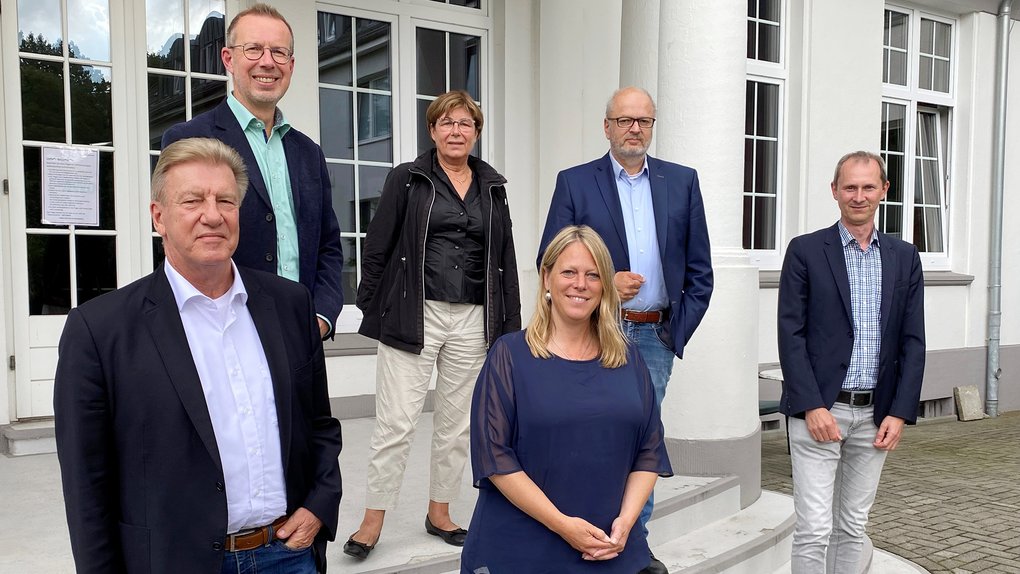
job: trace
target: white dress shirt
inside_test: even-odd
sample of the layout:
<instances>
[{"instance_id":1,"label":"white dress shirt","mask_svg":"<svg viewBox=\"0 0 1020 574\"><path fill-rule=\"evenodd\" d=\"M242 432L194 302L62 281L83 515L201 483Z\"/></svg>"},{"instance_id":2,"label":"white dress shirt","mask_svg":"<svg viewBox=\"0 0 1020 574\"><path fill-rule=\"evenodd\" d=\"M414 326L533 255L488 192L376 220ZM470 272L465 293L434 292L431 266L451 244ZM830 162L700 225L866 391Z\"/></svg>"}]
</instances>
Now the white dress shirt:
<instances>
[{"instance_id":1,"label":"white dress shirt","mask_svg":"<svg viewBox=\"0 0 1020 574\"><path fill-rule=\"evenodd\" d=\"M216 299L211 299L200 292L166 261L164 267L178 307L193 359L200 379L213 427L223 470L228 514L227 533L266 525L286 513L286 492L274 391L264 349L246 304L248 295L236 267L231 262L234 280L228 292Z\"/></svg>"}]
</instances>

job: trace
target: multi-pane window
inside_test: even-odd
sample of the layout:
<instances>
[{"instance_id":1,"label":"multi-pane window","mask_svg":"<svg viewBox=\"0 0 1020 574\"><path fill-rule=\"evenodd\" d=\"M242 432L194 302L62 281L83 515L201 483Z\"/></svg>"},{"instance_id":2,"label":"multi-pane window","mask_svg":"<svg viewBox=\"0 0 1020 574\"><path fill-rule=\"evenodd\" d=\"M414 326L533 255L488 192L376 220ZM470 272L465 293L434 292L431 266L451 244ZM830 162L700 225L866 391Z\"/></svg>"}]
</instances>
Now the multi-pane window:
<instances>
[{"instance_id":1,"label":"multi-pane window","mask_svg":"<svg viewBox=\"0 0 1020 574\"><path fill-rule=\"evenodd\" d=\"M787 73L783 53L783 2L779 0L749 0L747 18L747 47L748 75L746 84L745 137L742 246L746 249L764 252L776 250L781 181L783 92Z\"/></svg>"},{"instance_id":2,"label":"multi-pane window","mask_svg":"<svg viewBox=\"0 0 1020 574\"><path fill-rule=\"evenodd\" d=\"M331 177L333 207L340 225L345 257L342 285L346 302L355 301L359 277L361 246L369 223L375 212L386 176L394 163L392 100L392 26L390 22L349 16L327 12L318 12L319 108L321 143Z\"/></svg>"},{"instance_id":3,"label":"multi-pane window","mask_svg":"<svg viewBox=\"0 0 1020 574\"><path fill-rule=\"evenodd\" d=\"M448 32L420 27L416 31L417 81L416 86L418 149L419 153L434 146L426 127L426 112L431 102L442 93L452 90L466 90L476 102L481 103L479 67L481 36ZM480 156L481 142L480 138L471 154Z\"/></svg>"},{"instance_id":4,"label":"multi-pane window","mask_svg":"<svg viewBox=\"0 0 1020 574\"><path fill-rule=\"evenodd\" d=\"M90 5L74 0L19 0L17 8L22 140L29 311L29 315L63 315L71 308L117 287L114 168L115 146L113 134L112 94L115 77L111 56L109 6L105 0L98 0ZM70 147L70 154L85 152L98 154L98 223L65 224L47 218L43 195L43 158Z\"/></svg>"},{"instance_id":5,"label":"multi-pane window","mask_svg":"<svg viewBox=\"0 0 1020 574\"><path fill-rule=\"evenodd\" d=\"M776 245L776 231L775 227L778 191L779 121L780 86L772 83L748 80L746 92L745 141L745 178L743 212L743 248L748 249L774 249Z\"/></svg>"},{"instance_id":6,"label":"multi-pane window","mask_svg":"<svg viewBox=\"0 0 1020 574\"><path fill-rule=\"evenodd\" d=\"M950 146L954 103L953 76L953 22L907 9L891 8L885 11L884 26L883 97L880 147L887 164L890 189L879 210L879 230L912 242L922 253L946 255Z\"/></svg>"},{"instance_id":7,"label":"multi-pane window","mask_svg":"<svg viewBox=\"0 0 1020 574\"><path fill-rule=\"evenodd\" d=\"M226 42L225 0L146 0L146 44L150 167L154 167L160 149L163 133L175 124L190 120L194 116L213 108L222 102L227 92L226 72L221 59L221 51ZM155 266L161 264L164 257L161 238L153 233L153 258Z\"/></svg>"},{"instance_id":8,"label":"multi-pane window","mask_svg":"<svg viewBox=\"0 0 1020 574\"><path fill-rule=\"evenodd\" d=\"M342 284L346 303L353 306L359 282L364 238L378 205L385 179L394 165L409 161L433 146L424 119L429 104L439 95L454 88L468 91L478 104L484 103L483 47L490 20L482 12L482 1L450 0L427 7L429 18L423 20L421 4L415 5L409 18L402 3L388 5L395 13L368 12L351 9L324 9L317 13L319 126L320 140L331 177L333 207L339 222L345 257ZM336 326L339 334L356 330L361 317L356 308L343 311ZM437 22L445 22L442 30L436 29ZM480 142L472 153L479 156Z\"/></svg>"}]
</instances>

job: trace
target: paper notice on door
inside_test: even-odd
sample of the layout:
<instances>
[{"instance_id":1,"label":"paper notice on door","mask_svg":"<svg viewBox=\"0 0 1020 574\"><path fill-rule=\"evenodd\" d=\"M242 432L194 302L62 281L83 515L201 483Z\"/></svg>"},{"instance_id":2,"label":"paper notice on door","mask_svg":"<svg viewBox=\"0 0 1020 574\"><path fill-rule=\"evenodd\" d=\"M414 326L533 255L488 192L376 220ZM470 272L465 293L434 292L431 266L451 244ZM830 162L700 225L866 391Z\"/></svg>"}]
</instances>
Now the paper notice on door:
<instances>
[{"instance_id":1,"label":"paper notice on door","mask_svg":"<svg viewBox=\"0 0 1020 574\"><path fill-rule=\"evenodd\" d=\"M94 149L69 148L65 147L42 147L42 224L55 225L99 226L99 151Z\"/></svg>"}]
</instances>

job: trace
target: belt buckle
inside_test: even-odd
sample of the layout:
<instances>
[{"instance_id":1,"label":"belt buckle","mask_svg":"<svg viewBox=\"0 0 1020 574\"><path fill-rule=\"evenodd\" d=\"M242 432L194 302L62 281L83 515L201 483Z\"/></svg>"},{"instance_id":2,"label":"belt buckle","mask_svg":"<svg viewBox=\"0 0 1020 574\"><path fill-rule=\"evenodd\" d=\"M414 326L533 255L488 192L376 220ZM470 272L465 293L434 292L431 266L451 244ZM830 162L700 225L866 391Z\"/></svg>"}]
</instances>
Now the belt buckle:
<instances>
[{"instance_id":1,"label":"belt buckle","mask_svg":"<svg viewBox=\"0 0 1020 574\"><path fill-rule=\"evenodd\" d=\"M850 391L850 405L856 407L866 407L872 405L872 391Z\"/></svg>"},{"instance_id":2,"label":"belt buckle","mask_svg":"<svg viewBox=\"0 0 1020 574\"><path fill-rule=\"evenodd\" d=\"M236 552L236 541L237 537L245 535L240 532L235 533L227 535L227 546L225 550L229 552Z\"/></svg>"}]
</instances>

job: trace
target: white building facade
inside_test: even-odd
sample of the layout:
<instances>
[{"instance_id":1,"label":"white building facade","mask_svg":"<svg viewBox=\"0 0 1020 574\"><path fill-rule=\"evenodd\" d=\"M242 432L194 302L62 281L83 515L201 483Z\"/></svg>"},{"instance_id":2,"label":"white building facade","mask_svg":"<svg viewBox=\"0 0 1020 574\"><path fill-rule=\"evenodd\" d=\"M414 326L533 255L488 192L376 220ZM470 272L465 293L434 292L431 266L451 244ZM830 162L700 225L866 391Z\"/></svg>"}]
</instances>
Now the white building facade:
<instances>
[{"instance_id":1,"label":"white building facade","mask_svg":"<svg viewBox=\"0 0 1020 574\"><path fill-rule=\"evenodd\" d=\"M467 89L480 103L487 119L477 152L507 177L526 322L535 302L537 276L533 263L557 171L606 153L602 124L606 99L620 85L639 84L655 95L659 107L653 155L699 169L713 247L717 283L710 310L674 374L662 411L676 468L687 474L739 474L745 504L757 497L759 461L758 370L778 361L775 324L778 272L789 239L835 222L839 211L828 190L833 168L841 154L861 148L882 153L889 161L892 189L880 212L879 228L919 245L925 270L928 361L920 411L924 417L952 413L952 387L985 384L996 22L994 1L617 0L274 0L295 29L295 77L281 107L292 124L320 142L331 167L334 203L345 247L345 308L339 320L337 340L327 345L330 392L337 417L371 416L374 406L375 355L373 342L355 335L361 314L353 305L359 274L360 248L388 168L414 158L429 143L423 117L430 99L451 88ZM229 86L218 56L230 17L253 2L233 0L1 0L0 61L4 71L0 147L0 316L6 392L0 393L0 425L51 418L58 336L69 308L149 273L163 257L148 216L148 179L163 130L219 103ZM1020 199L1007 193L1020 186L1020 162L1008 160L1020 141L1020 37L1011 42L1003 267L1000 411L1020 408L1020 377L1009 369L1020 362L1020 228L1009 217L1020 212ZM58 224L52 196L43 193L42 156L65 147L98 152L98 225Z\"/></svg>"}]
</instances>

